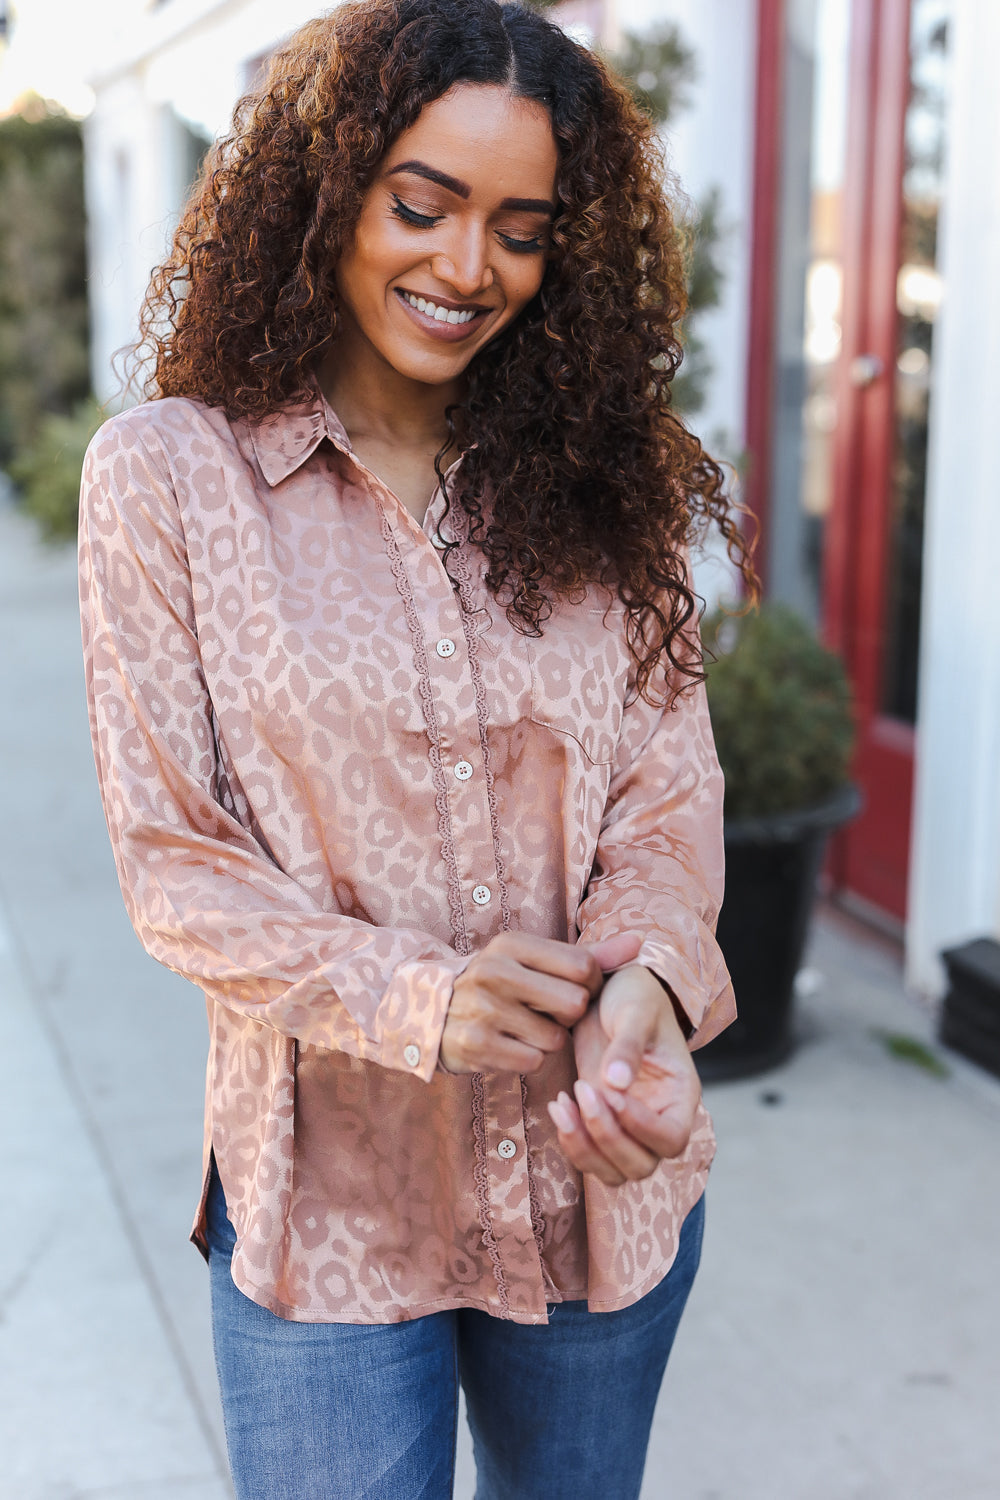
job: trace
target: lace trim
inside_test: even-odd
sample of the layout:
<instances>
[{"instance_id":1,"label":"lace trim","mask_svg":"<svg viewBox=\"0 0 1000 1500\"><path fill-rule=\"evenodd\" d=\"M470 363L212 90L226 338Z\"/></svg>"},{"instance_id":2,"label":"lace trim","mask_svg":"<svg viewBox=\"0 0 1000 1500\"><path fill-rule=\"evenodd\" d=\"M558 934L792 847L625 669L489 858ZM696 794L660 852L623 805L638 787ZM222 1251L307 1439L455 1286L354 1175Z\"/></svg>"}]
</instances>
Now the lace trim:
<instances>
[{"instance_id":1,"label":"lace trim","mask_svg":"<svg viewBox=\"0 0 1000 1500\"><path fill-rule=\"evenodd\" d=\"M407 625L411 638L418 678L418 689L430 743L429 751L442 851L447 871L447 896L456 951L463 956L470 952L470 942L466 928L447 792L447 785L440 751L440 736L434 704L433 692L420 622L409 581L390 522L383 508L379 503L381 529L396 587L402 601Z\"/></svg>"},{"instance_id":2,"label":"lace trim","mask_svg":"<svg viewBox=\"0 0 1000 1500\"><path fill-rule=\"evenodd\" d=\"M547 1270L543 1252L544 1246L544 1222L537 1196L528 1140L527 1120L528 1118L527 1079L522 1075L520 1079L522 1115L525 1135L526 1163L530 1218L543 1281L547 1292L559 1297L558 1291Z\"/></svg>"},{"instance_id":3,"label":"lace trim","mask_svg":"<svg viewBox=\"0 0 1000 1500\"><path fill-rule=\"evenodd\" d=\"M478 628L475 621L475 605L472 597L470 573L465 546L459 546L453 555L463 628L465 634L474 689L492 838L500 899L502 929L507 932L511 926L511 911L500 837L497 801L487 734L487 712L478 645Z\"/></svg>"},{"instance_id":4,"label":"lace trim","mask_svg":"<svg viewBox=\"0 0 1000 1500\"><path fill-rule=\"evenodd\" d=\"M489 1196L484 1086L483 1074L477 1073L472 1075L472 1098L475 1147L474 1192L485 1247L492 1263L502 1316L509 1316L509 1299L503 1266L493 1230Z\"/></svg>"},{"instance_id":5,"label":"lace trim","mask_svg":"<svg viewBox=\"0 0 1000 1500\"><path fill-rule=\"evenodd\" d=\"M431 744L430 755L444 858L448 871L448 898L457 951L466 955L470 949L461 898L461 894L432 687L419 619L403 562L386 513L380 505L381 528L396 586L401 598L412 640L420 695ZM456 548L456 561L459 569L458 592L475 693L501 907L501 918L504 931L510 927L509 899L500 848L496 798L486 736L486 708L478 652L477 632L472 617L468 563ZM506 1278L492 1223L487 1162L487 1136L484 1077L478 1072L471 1079L473 1126L475 1148L474 1193L483 1242L491 1262L502 1316L509 1317L510 1307ZM529 1202L536 1244L541 1222L536 1226L537 1205L533 1200L529 1173Z\"/></svg>"}]
</instances>

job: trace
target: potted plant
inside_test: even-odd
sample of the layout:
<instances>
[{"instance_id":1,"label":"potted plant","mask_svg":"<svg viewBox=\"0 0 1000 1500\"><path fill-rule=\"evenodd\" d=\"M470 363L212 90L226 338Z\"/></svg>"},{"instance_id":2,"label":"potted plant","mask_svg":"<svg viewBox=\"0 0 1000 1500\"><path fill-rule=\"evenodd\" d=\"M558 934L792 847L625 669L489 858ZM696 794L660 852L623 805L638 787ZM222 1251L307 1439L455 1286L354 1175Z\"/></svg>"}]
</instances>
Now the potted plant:
<instances>
[{"instance_id":1,"label":"potted plant","mask_svg":"<svg viewBox=\"0 0 1000 1500\"><path fill-rule=\"evenodd\" d=\"M717 934L734 983L739 1017L718 1039L696 1054L701 1076L709 1080L747 1076L782 1062L792 1048L792 1002L826 843L831 831L852 817L861 805L857 789L847 779L855 735L851 692L841 660L818 641L811 627L789 608L771 603L752 615L714 614L704 626L708 696L718 754L726 779L725 803L726 891Z\"/></svg>"}]
</instances>

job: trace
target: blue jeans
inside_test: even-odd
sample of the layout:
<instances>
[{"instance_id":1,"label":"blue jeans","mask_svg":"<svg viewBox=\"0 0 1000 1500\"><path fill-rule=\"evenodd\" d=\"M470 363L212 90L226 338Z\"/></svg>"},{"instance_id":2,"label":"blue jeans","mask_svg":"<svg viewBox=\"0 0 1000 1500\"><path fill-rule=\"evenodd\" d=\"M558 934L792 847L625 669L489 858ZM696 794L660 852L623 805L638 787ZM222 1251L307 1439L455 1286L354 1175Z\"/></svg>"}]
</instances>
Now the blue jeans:
<instances>
[{"instance_id":1,"label":"blue jeans","mask_svg":"<svg viewBox=\"0 0 1000 1500\"><path fill-rule=\"evenodd\" d=\"M298 1323L282 1319L248 1299L233 1284L229 1265L235 1240L218 1175L213 1170L208 1213L213 1326L230 1461L237 1500L452 1500L459 1383L464 1388L477 1465L477 1500L634 1500L639 1494L654 1407L671 1345L699 1262L704 1220L703 1199L691 1210L683 1227L677 1259L665 1279L637 1303L617 1312L590 1314L585 1300L557 1304L547 1326L518 1325L472 1309L450 1310L395 1324Z\"/></svg>"}]
</instances>

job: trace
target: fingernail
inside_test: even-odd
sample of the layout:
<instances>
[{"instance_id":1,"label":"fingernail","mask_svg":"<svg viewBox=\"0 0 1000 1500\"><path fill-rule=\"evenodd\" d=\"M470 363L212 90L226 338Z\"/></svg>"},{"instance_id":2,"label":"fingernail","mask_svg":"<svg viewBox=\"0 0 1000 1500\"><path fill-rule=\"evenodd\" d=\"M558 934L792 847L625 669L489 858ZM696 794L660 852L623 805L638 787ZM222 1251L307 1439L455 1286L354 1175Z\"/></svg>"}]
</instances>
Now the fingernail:
<instances>
[{"instance_id":1,"label":"fingernail","mask_svg":"<svg viewBox=\"0 0 1000 1500\"><path fill-rule=\"evenodd\" d=\"M611 1062L605 1072L606 1081L615 1089L627 1089L632 1082L633 1078L632 1071L628 1064L620 1059Z\"/></svg>"},{"instance_id":2,"label":"fingernail","mask_svg":"<svg viewBox=\"0 0 1000 1500\"><path fill-rule=\"evenodd\" d=\"M596 1094L590 1084L583 1080L577 1080L574 1089L576 1096L581 1108L585 1114L594 1115L599 1112L599 1106Z\"/></svg>"},{"instance_id":3,"label":"fingernail","mask_svg":"<svg viewBox=\"0 0 1000 1500\"><path fill-rule=\"evenodd\" d=\"M551 1118L559 1131L565 1133L571 1132L573 1128L573 1122L563 1105L556 1101L550 1101L547 1106Z\"/></svg>"}]
</instances>

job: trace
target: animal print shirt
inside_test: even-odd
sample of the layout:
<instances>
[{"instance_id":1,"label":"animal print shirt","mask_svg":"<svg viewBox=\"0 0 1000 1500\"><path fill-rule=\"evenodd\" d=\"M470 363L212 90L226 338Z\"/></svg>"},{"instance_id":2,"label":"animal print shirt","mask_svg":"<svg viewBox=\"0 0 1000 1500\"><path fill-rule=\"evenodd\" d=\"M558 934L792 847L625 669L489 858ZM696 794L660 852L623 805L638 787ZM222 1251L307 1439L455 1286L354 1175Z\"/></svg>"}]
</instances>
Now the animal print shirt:
<instances>
[{"instance_id":1,"label":"animal print shirt","mask_svg":"<svg viewBox=\"0 0 1000 1500\"><path fill-rule=\"evenodd\" d=\"M158 399L112 418L92 441L84 472L81 527L82 608L92 733L103 800L128 912L147 951L204 991L210 1023L204 1167L214 1151L237 1237L232 1276L245 1295L286 1319L380 1324L465 1306L524 1323L544 1323L552 1303L585 1297L596 1312L634 1303L670 1269L683 1219L702 1192L715 1147L703 1105L684 1155L617 1189L580 1176L563 1156L545 1105L575 1077L571 1047L551 1055L536 1074L446 1075L437 1060L453 982L473 953L507 927L562 940L640 933L640 957L679 997L698 1047L733 1019L732 990L713 932L723 887L722 787L702 688L685 693L665 712L633 694L621 606L592 590L582 602L557 604L539 639L516 632L483 583L483 556L464 536L464 514L435 494L422 526L355 456L343 427L317 390L260 423L233 422L195 399ZM192 1236L203 1250L204 1190Z\"/></svg>"}]
</instances>

